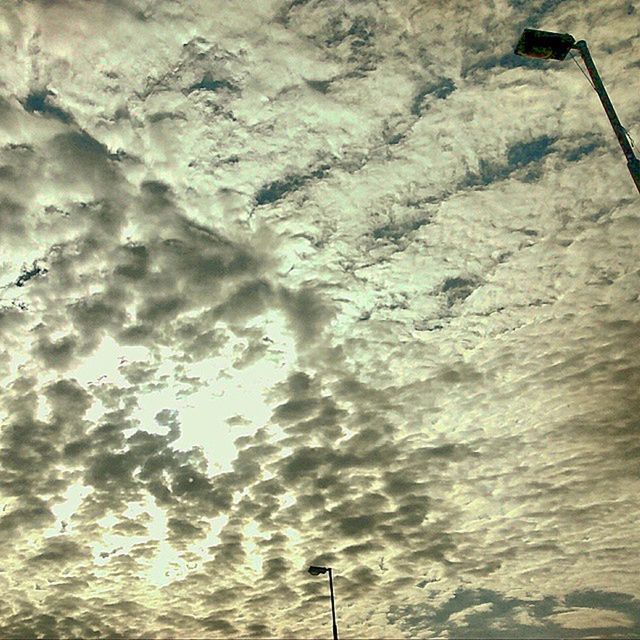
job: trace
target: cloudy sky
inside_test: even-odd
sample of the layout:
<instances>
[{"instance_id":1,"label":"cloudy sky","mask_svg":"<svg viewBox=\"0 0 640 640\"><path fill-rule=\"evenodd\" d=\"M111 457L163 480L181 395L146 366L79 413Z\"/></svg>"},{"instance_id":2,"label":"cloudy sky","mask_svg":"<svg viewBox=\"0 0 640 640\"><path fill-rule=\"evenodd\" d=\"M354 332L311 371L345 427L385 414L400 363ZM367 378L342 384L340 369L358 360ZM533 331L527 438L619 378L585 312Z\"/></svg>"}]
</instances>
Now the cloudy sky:
<instances>
[{"instance_id":1,"label":"cloudy sky","mask_svg":"<svg viewBox=\"0 0 640 640\"><path fill-rule=\"evenodd\" d=\"M640 141L640 1L607 0L10 0L0 5L0 590L1 637L320 638L332 635L327 579L306 573L309 563L334 567L338 627L343 638L574 638L640 636L640 530L637 525L640 484L640 223L637 194L596 95L574 62L540 62L513 57L513 47L525 25L586 37L622 121Z\"/></svg>"}]
</instances>

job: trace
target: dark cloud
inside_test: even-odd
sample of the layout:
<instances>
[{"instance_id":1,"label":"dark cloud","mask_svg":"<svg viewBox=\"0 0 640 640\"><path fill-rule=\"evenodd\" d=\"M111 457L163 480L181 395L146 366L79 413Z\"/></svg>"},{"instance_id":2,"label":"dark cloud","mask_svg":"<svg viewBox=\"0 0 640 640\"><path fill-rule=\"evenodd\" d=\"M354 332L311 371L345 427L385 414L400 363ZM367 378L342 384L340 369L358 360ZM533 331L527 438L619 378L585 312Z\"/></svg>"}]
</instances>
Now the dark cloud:
<instances>
[{"instance_id":1,"label":"dark cloud","mask_svg":"<svg viewBox=\"0 0 640 640\"><path fill-rule=\"evenodd\" d=\"M220 614L213 614L200 620L203 629L207 631L222 632L226 635L234 635L237 633L237 629L227 620L220 616Z\"/></svg>"},{"instance_id":2,"label":"dark cloud","mask_svg":"<svg viewBox=\"0 0 640 640\"><path fill-rule=\"evenodd\" d=\"M253 280L243 284L223 303L216 309L217 315L229 322L235 323L243 321L259 315L264 311L272 300L272 290L270 284L263 280Z\"/></svg>"},{"instance_id":3,"label":"dark cloud","mask_svg":"<svg viewBox=\"0 0 640 640\"><path fill-rule=\"evenodd\" d=\"M4 196L0 201L0 220L7 235L18 236L23 235L25 228L23 219L25 214L25 208L18 202L9 197ZM14 180L15 170L9 166L5 166L0 169L1 173L0 178L4 181ZM27 274L22 274L16 283L24 284L22 280Z\"/></svg>"},{"instance_id":4,"label":"dark cloud","mask_svg":"<svg viewBox=\"0 0 640 640\"><path fill-rule=\"evenodd\" d=\"M84 179L96 187L99 193L102 189L102 183L110 184L116 177L115 173L111 165L109 151L105 145L86 132L78 131L57 134L51 141L51 149L63 172L61 177L66 181L72 183L79 178Z\"/></svg>"},{"instance_id":5,"label":"dark cloud","mask_svg":"<svg viewBox=\"0 0 640 640\"><path fill-rule=\"evenodd\" d=\"M84 298L74 303L69 306L69 315L78 331L85 335L92 334L99 334L107 330L111 333L115 332L127 319L127 312L124 307L125 299L118 290L112 290Z\"/></svg>"},{"instance_id":6,"label":"dark cloud","mask_svg":"<svg viewBox=\"0 0 640 640\"><path fill-rule=\"evenodd\" d=\"M122 261L114 268L114 273L126 280L138 280L145 277L148 271L149 257L148 249L143 245L128 243L118 248L119 255L122 256Z\"/></svg>"},{"instance_id":7,"label":"dark cloud","mask_svg":"<svg viewBox=\"0 0 640 640\"><path fill-rule=\"evenodd\" d=\"M27 497L22 499L14 508L9 511L3 513L0 519L0 530L4 533L3 537L13 537L18 533L27 531L30 529L38 529L53 522L55 518L47 503L39 498L31 497Z\"/></svg>"},{"instance_id":8,"label":"dark cloud","mask_svg":"<svg viewBox=\"0 0 640 640\"><path fill-rule=\"evenodd\" d=\"M143 536L147 535L149 531L147 526L139 521L128 518L126 518L122 521L117 523L112 529L115 534L126 536L126 537Z\"/></svg>"},{"instance_id":9,"label":"dark cloud","mask_svg":"<svg viewBox=\"0 0 640 640\"><path fill-rule=\"evenodd\" d=\"M313 344L320 336L324 327L334 313L323 298L315 290L306 288L295 291L283 287L279 292L280 303L286 313L291 326L301 344Z\"/></svg>"},{"instance_id":10,"label":"dark cloud","mask_svg":"<svg viewBox=\"0 0 640 640\"><path fill-rule=\"evenodd\" d=\"M328 92L330 88L332 81L330 80L313 80L309 79L305 82L314 90L324 94Z\"/></svg>"},{"instance_id":11,"label":"dark cloud","mask_svg":"<svg viewBox=\"0 0 640 640\"><path fill-rule=\"evenodd\" d=\"M53 414L56 419L62 419L71 421L81 419L91 406L93 399L91 395L75 380L62 379L50 385L45 390L45 394L52 409Z\"/></svg>"},{"instance_id":12,"label":"dark cloud","mask_svg":"<svg viewBox=\"0 0 640 640\"><path fill-rule=\"evenodd\" d=\"M29 559L30 562L38 564L45 563L65 565L64 564L90 559L90 553L88 548L84 547L77 543L62 536L48 539L41 549Z\"/></svg>"},{"instance_id":13,"label":"dark cloud","mask_svg":"<svg viewBox=\"0 0 640 640\"><path fill-rule=\"evenodd\" d=\"M46 335L42 335L36 344L34 350L34 354L41 359L45 366L63 371L75 362L76 349L78 342L77 338L73 335L69 335L53 341Z\"/></svg>"}]
</instances>

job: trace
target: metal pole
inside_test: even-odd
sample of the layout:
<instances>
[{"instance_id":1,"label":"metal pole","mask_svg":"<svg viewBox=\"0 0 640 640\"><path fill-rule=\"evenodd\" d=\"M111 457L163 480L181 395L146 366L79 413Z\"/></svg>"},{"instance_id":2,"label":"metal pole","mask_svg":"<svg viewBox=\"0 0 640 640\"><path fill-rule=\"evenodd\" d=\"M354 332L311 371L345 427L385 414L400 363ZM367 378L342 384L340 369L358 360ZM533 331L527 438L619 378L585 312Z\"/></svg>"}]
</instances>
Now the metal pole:
<instances>
[{"instance_id":1,"label":"metal pole","mask_svg":"<svg viewBox=\"0 0 640 640\"><path fill-rule=\"evenodd\" d=\"M579 51L593 82L594 87L600 98L602 104L616 135L620 145L627 160L627 165L632 178L639 192L640 192L640 160L636 158L626 133L616 113L595 65L588 48L585 40L579 40L573 47Z\"/></svg>"},{"instance_id":2,"label":"metal pole","mask_svg":"<svg viewBox=\"0 0 640 640\"><path fill-rule=\"evenodd\" d=\"M338 635L336 617L335 610L334 595L332 575L332 569L330 568L328 569L330 585L331 601L332 612L333 630L333 640L338 640Z\"/></svg>"}]
</instances>

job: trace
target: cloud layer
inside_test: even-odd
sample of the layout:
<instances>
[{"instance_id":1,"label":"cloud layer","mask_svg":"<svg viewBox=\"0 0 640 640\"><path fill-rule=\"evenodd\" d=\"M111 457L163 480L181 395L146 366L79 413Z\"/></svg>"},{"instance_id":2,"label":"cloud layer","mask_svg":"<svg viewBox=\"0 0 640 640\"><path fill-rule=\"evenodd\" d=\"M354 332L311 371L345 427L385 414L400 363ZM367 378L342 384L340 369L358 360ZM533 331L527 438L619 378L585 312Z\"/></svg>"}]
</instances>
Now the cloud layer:
<instances>
[{"instance_id":1,"label":"cloud layer","mask_svg":"<svg viewBox=\"0 0 640 640\"><path fill-rule=\"evenodd\" d=\"M329 631L328 586L305 572L309 563L334 567L340 634L351 637L583 638L640 635L640 587L634 551L638 545L640 330L637 195L596 96L571 60L557 64L516 58L511 51L524 25L569 32L587 39L622 120L637 138L637 5L633 2L471 2L276 0L255 2L31 1L0 8L0 336L0 458L1 632L2 637L317 637Z\"/></svg>"}]
</instances>

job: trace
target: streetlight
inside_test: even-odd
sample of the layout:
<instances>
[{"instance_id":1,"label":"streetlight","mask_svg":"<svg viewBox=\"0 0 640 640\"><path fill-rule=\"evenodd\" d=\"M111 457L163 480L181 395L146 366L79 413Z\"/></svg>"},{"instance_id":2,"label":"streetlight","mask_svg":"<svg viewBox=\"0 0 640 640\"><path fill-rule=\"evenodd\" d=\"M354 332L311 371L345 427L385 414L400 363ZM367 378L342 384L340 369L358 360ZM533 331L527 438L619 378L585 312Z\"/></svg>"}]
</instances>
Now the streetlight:
<instances>
[{"instance_id":1,"label":"streetlight","mask_svg":"<svg viewBox=\"0 0 640 640\"><path fill-rule=\"evenodd\" d=\"M610 100L585 41L581 40L576 42L570 34L557 33L526 28L523 32L515 48L515 54L526 57L544 59L564 60L572 49L578 50L584 62L593 83L594 88L598 94L627 161L629 171L638 191L640 192L640 160L636 158L626 132L619 119Z\"/></svg>"},{"instance_id":2,"label":"streetlight","mask_svg":"<svg viewBox=\"0 0 640 640\"><path fill-rule=\"evenodd\" d=\"M308 572L312 575L317 576L324 573L328 572L329 576L330 589L331 601L332 615L333 627L333 640L338 640L338 635L336 618L335 609L334 596L332 576L332 569L329 567L312 566L309 567Z\"/></svg>"}]
</instances>

